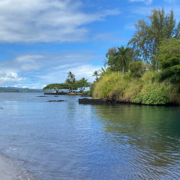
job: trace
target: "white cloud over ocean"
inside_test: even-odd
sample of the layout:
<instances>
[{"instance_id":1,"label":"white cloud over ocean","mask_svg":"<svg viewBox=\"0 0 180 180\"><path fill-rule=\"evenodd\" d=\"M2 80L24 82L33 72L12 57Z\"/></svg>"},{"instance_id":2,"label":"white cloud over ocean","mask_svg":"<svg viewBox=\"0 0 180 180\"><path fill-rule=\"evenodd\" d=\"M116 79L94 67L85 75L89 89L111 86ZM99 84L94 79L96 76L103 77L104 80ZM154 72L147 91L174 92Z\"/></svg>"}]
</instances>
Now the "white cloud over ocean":
<instances>
[{"instance_id":1,"label":"white cloud over ocean","mask_svg":"<svg viewBox=\"0 0 180 180\"><path fill-rule=\"evenodd\" d=\"M10 84L11 86L18 85L19 88L24 86L32 88L43 88L44 84L55 83L60 83L64 82L67 77L68 72L71 71L74 73L77 79L84 77L88 79L92 82L95 78L92 76L93 72L100 69L100 66L90 64L93 60L101 58L95 54L89 51L82 51L84 52L65 53L45 55L43 54L27 54L18 56L13 59L8 60L4 61L1 61L0 72L0 85L6 85Z\"/></svg>"}]
</instances>

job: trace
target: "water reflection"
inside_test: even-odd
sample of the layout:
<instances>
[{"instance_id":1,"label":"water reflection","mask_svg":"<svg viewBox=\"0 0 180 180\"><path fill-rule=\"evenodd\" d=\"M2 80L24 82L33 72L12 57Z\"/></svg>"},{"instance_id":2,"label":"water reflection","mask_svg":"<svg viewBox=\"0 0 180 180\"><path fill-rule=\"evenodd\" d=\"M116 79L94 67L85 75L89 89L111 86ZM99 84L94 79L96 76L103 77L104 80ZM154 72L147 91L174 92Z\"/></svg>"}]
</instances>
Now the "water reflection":
<instances>
[{"instance_id":1,"label":"water reflection","mask_svg":"<svg viewBox=\"0 0 180 180\"><path fill-rule=\"evenodd\" d=\"M48 103L47 100L57 99L57 97L52 97L38 98L39 94L28 93L28 94L5 94L0 94L1 105L4 109L0 113L0 152L11 158L18 166L28 170L35 180L51 180L68 179L77 180L91 179L96 180L153 179L180 179L180 170L179 166L180 160L180 123L179 119L180 115L180 109L176 107L159 107L137 106L130 106L126 105L114 106L98 105L100 106L88 105L79 105L77 101L79 97L73 96L60 96L59 99L67 100L67 102L57 103Z\"/></svg>"},{"instance_id":2,"label":"water reflection","mask_svg":"<svg viewBox=\"0 0 180 180\"><path fill-rule=\"evenodd\" d=\"M180 115L180 111L179 107L157 107L125 105L118 106L96 106L95 112L100 118L101 123L103 124L103 128L106 134L104 141L112 147L112 151L119 151L119 160L118 165L114 167L117 174L121 174L124 178L132 179L136 178L159 179L163 179L180 178L180 168L179 164L180 160L180 130L180 121L179 119ZM121 173L124 172L124 175Z\"/></svg>"}]
</instances>

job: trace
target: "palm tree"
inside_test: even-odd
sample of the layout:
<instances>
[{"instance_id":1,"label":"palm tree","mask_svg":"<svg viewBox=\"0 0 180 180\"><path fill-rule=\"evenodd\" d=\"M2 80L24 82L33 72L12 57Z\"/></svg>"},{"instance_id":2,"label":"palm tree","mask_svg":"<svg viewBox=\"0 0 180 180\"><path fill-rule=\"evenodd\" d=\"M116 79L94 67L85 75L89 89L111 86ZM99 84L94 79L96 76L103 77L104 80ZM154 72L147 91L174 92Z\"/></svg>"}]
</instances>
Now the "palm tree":
<instances>
[{"instance_id":1,"label":"palm tree","mask_svg":"<svg viewBox=\"0 0 180 180\"><path fill-rule=\"evenodd\" d=\"M130 48L127 47L126 49L124 46L120 46L122 47L119 47L117 53L115 55L115 64L120 67L122 67L122 73L124 76L125 66L126 68L130 60Z\"/></svg>"},{"instance_id":2,"label":"palm tree","mask_svg":"<svg viewBox=\"0 0 180 180\"><path fill-rule=\"evenodd\" d=\"M68 84L69 88L69 92L73 92L74 87L76 82L75 77L75 76L76 75L72 74L71 70L68 74L68 78L66 80L66 84Z\"/></svg>"},{"instance_id":3,"label":"palm tree","mask_svg":"<svg viewBox=\"0 0 180 180\"><path fill-rule=\"evenodd\" d=\"M95 71L93 75L91 75L96 77L96 82L98 79L98 75L99 77L98 71Z\"/></svg>"},{"instance_id":4,"label":"palm tree","mask_svg":"<svg viewBox=\"0 0 180 180\"><path fill-rule=\"evenodd\" d=\"M74 76L76 75L72 74L71 70L68 74L68 78L70 79L74 79L76 77Z\"/></svg>"}]
</instances>

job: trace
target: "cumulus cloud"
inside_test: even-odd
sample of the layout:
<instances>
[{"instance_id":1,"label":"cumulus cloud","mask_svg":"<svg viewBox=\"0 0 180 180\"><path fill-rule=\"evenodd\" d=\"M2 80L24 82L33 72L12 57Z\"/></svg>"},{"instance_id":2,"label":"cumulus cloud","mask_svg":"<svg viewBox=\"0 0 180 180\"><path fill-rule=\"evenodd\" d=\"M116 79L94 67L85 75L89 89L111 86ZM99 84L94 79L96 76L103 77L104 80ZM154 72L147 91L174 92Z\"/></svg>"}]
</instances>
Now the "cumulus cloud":
<instances>
[{"instance_id":1,"label":"cumulus cloud","mask_svg":"<svg viewBox=\"0 0 180 180\"><path fill-rule=\"evenodd\" d=\"M0 74L0 85L4 85L9 83L13 83L17 82L24 81L27 79L25 78L20 78L17 73L13 72L9 72L1 71Z\"/></svg>"},{"instance_id":2,"label":"cumulus cloud","mask_svg":"<svg viewBox=\"0 0 180 180\"><path fill-rule=\"evenodd\" d=\"M117 15L121 12L117 9L106 10L101 12L87 13L82 10L82 4L77 0L40 0L0 0L0 20L1 24L0 29L0 42L17 43L21 42L25 43L48 42L76 42L86 40L89 29L84 26L87 24L91 23L95 21L102 21L106 16L113 15Z\"/></svg>"}]
</instances>

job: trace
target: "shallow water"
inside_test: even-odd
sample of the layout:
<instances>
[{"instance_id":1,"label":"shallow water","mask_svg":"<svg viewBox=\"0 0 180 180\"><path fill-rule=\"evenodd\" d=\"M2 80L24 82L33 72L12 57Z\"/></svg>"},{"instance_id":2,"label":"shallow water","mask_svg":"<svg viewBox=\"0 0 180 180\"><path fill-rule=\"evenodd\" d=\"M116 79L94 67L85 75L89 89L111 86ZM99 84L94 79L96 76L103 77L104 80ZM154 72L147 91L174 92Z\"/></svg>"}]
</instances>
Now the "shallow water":
<instances>
[{"instance_id":1,"label":"shallow water","mask_svg":"<svg viewBox=\"0 0 180 180\"><path fill-rule=\"evenodd\" d=\"M78 98L81 96L62 96L56 97L52 96L44 97L36 97L43 94L35 93L0 93L0 107L4 107L0 112L0 152L8 157L21 168L25 170L32 176L34 180L97 180L142 179L180 179L180 107L157 107L126 105L78 105ZM68 102L46 102L55 99L63 99Z\"/></svg>"}]
</instances>

